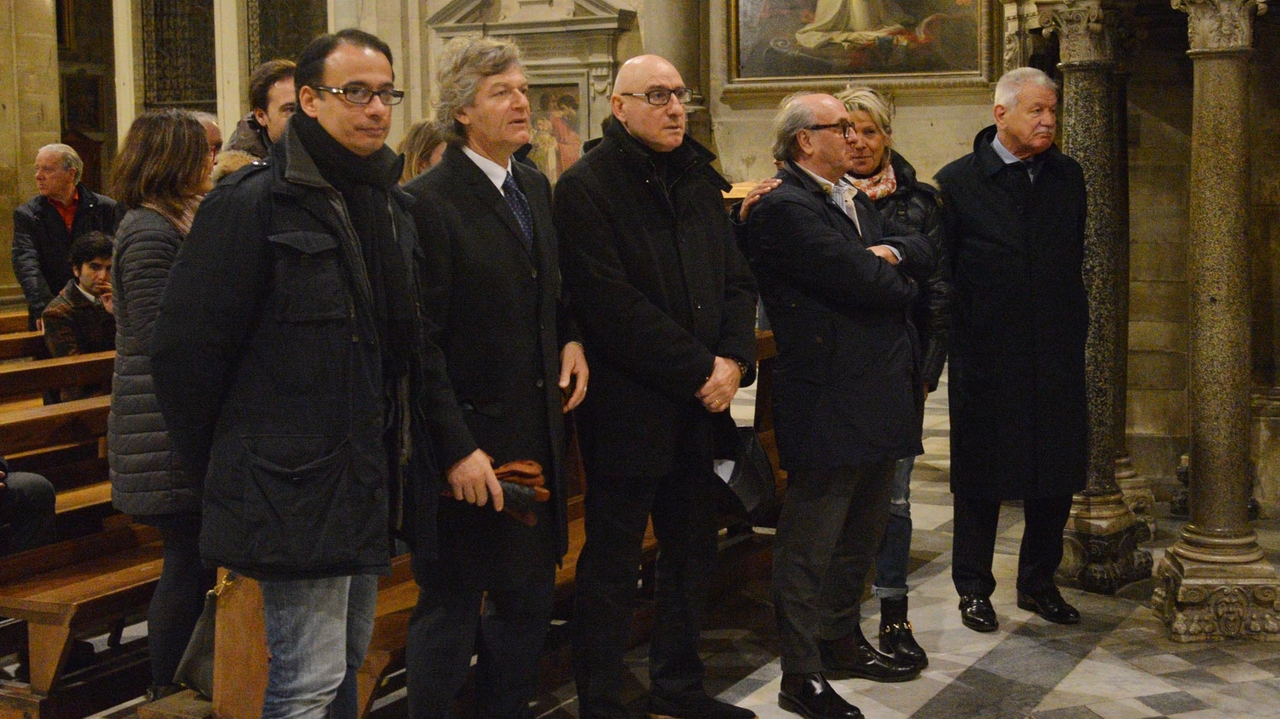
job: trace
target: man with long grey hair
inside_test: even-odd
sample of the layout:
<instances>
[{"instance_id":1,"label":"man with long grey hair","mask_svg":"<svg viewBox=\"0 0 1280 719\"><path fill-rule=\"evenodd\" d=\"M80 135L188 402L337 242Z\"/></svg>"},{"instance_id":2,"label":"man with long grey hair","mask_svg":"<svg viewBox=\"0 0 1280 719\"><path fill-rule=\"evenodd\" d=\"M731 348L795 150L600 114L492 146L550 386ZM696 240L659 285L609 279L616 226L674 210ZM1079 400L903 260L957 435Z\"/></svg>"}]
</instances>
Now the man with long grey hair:
<instances>
[{"instance_id":1,"label":"man with long grey hair","mask_svg":"<svg viewBox=\"0 0 1280 719\"><path fill-rule=\"evenodd\" d=\"M1058 98L1054 82L1040 70L1022 67L1005 74L997 84L993 114L996 123L977 134L972 152L939 171L948 252L954 270L949 388L952 436L951 488L954 495L953 577L964 625L978 632L994 631L999 625L990 597L996 585L992 567L1001 501L1022 499L1025 519L1017 577L1017 606L1055 623L1074 624L1081 618L1055 587L1053 578L1063 556L1062 532L1072 504L1072 494L1085 488L1087 457L1087 426L1084 347L1088 325L1088 306L1082 275L1086 193L1081 165L1054 147Z\"/></svg>"},{"instance_id":2,"label":"man with long grey hair","mask_svg":"<svg viewBox=\"0 0 1280 719\"><path fill-rule=\"evenodd\" d=\"M449 376L472 441L498 464L530 459L540 464L550 501L533 503L521 522L497 510L514 507L516 488L497 486L493 471L449 470L448 497L441 498L437 512L438 556L415 554L412 565L421 592L408 634L408 713L416 719L447 717L467 675L479 631L476 695L478 715L492 719L523 719L536 688L538 659L549 627L556 565L567 549L563 414L579 404L587 390L587 363L559 293L557 237L552 223L550 183L538 170L513 160L513 154L530 140L528 86L514 42L485 37L464 37L449 43L440 61L436 119L448 146L439 164L404 187L418 200L412 208L425 260L423 310L431 321L432 338L445 352Z\"/></svg>"}]
</instances>

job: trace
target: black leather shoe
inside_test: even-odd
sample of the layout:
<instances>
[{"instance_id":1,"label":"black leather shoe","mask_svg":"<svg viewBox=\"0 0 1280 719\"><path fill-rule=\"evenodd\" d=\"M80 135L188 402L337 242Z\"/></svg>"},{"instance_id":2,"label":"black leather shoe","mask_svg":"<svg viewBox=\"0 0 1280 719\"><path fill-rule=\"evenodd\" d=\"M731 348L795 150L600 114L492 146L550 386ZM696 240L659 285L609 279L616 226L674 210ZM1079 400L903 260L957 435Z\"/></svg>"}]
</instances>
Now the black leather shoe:
<instances>
[{"instance_id":1,"label":"black leather shoe","mask_svg":"<svg viewBox=\"0 0 1280 719\"><path fill-rule=\"evenodd\" d=\"M1051 587L1045 590L1034 593L1026 593L1019 591L1017 595L1017 607L1035 613L1048 621L1059 624L1077 624L1080 620L1080 614L1076 609L1065 601L1056 587Z\"/></svg>"},{"instance_id":2,"label":"black leather shoe","mask_svg":"<svg viewBox=\"0 0 1280 719\"><path fill-rule=\"evenodd\" d=\"M821 673L805 674L793 674L783 674L778 701L779 706L784 710L802 715L808 719L863 719L863 714L857 707L849 703L832 688Z\"/></svg>"},{"instance_id":3,"label":"black leather shoe","mask_svg":"<svg viewBox=\"0 0 1280 719\"><path fill-rule=\"evenodd\" d=\"M672 698L665 698L651 695L648 708L648 715L653 719L757 719L757 715L751 710L739 707L716 699L701 693L694 693Z\"/></svg>"},{"instance_id":4,"label":"black leather shoe","mask_svg":"<svg viewBox=\"0 0 1280 719\"><path fill-rule=\"evenodd\" d=\"M902 597L881 599L881 617L879 631L879 651L892 656L900 663L909 663L923 670L929 665L927 655L914 638L912 624L907 618L908 598Z\"/></svg>"},{"instance_id":5,"label":"black leather shoe","mask_svg":"<svg viewBox=\"0 0 1280 719\"><path fill-rule=\"evenodd\" d=\"M824 667L827 671L845 673L854 677L863 678L879 682L897 682L911 680L918 676L922 669L911 662L898 660L892 656L881 653L871 646L859 628L852 633L839 640L819 642Z\"/></svg>"},{"instance_id":6,"label":"black leather shoe","mask_svg":"<svg viewBox=\"0 0 1280 719\"><path fill-rule=\"evenodd\" d=\"M965 595L960 598L959 608L963 624L974 631L983 632L991 632L997 630L999 625L994 609L989 598L977 595Z\"/></svg>"}]
</instances>

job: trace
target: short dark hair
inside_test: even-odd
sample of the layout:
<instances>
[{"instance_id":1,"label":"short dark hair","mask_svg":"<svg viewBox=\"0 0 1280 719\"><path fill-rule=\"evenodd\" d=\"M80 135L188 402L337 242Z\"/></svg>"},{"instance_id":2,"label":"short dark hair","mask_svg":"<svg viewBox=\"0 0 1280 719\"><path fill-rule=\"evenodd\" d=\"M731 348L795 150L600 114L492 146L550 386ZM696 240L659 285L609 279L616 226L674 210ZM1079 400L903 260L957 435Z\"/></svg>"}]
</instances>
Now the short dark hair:
<instances>
[{"instance_id":1,"label":"short dark hair","mask_svg":"<svg viewBox=\"0 0 1280 719\"><path fill-rule=\"evenodd\" d=\"M394 65L391 49L387 43L371 33L355 28L347 28L333 33L318 36L307 45L298 57L294 75L296 91L306 86L313 86L322 83L325 59L342 43L374 50L384 55L390 64Z\"/></svg>"},{"instance_id":2,"label":"short dark hair","mask_svg":"<svg viewBox=\"0 0 1280 719\"><path fill-rule=\"evenodd\" d=\"M270 89L280 80L293 77L297 66L292 60L284 59L275 59L263 63L255 68L250 78L249 91L250 108L255 110L260 109L266 111L268 107Z\"/></svg>"},{"instance_id":3,"label":"short dark hair","mask_svg":"<svg viewBox=\"0 0 1280 719\"><path fill-rule=\"evenodd\" d=\"M72 242L69 252L69 260L73 268L77 268L95 259L109 258L113 255L114 243L111 237L99 231L92 231L79 236Z\"/></svg>"}]
</instances>

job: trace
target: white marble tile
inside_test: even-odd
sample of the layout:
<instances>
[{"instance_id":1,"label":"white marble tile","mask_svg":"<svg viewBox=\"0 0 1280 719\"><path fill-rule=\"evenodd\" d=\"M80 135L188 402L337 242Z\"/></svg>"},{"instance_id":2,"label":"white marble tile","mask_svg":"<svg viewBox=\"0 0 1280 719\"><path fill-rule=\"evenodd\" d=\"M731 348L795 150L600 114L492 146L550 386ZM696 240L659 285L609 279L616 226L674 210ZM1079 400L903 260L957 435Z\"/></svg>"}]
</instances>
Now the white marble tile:
<instances>
[{"instance_id":1,"label":"white marble tile","mask_svg":"<svg viewBox=\"0 0 1280 719\"><path fill-rule=\"evenodd\" d=\"M952 521L954 512L952 507L939 505L923 504L913 501L911 509L911 517L914 530L934 530L943 524Z\"/></svg>"},{"instance_id":2,"label":"white marble tile","mask_svg":"<svg viewBox=\"0 0 1280 719\"><path fill-rule=\"evenodd\" d=\"M1151 656L1133 658L1128 662L1136 668L1151 674L1158 675L1194 668L1192 664L1174 654L1160 654Z\"/></svg>"},{"instance_id":3,"label":"white marble tile","mask_svg":"<svg viewBox=\"0 0 1280 719\"><path fill-rule=\"evenodd\" d=\"M1236 683L1269 679L1273 677L1273 673L1247 663L1240 663L1236 664L1228 664L1205 667L1206 671L1230 683Z\"/></svg>"},{"instance_id":4,"label":"white marble tile","mask_svg":"<svg viewBox=\"0 0 1280 719\"><path fill-rule=\"evenodd\" d=\"M1125 699L1177 691L1177 687L1159 678L1125 665L1100 660L1104 657L1110 658L1115 656L1103 649L1094 649L1089 656L1080 662L1057 686L1055 691L1062 691L1093 695L1103 699Z\"/></svg>"},{"instance_id":5,"label":"white marble tile","mask_svg":"<svg viewBox=\"0 0 1280 719\"><path fill-rule=\"evenodd\" d=\"M1135 699L1125 699L1086 705L1089 709L1103 719L1147 719L1151 717L1160 717L1159 713Z\"/></svg>"},{"instance_id":6,"label":"white marble tile","mask_svg":"<svg viewBox=\"0 0 1280 719\"><path fill-rule=\"evenodd\" d=\"M1253 661L1280 658L1280 642L1254 641L1247 641L1243 642L1231 642L1223 643L1220 648L1224 651L1246 661Z\"/></svg>"}]
</instances>

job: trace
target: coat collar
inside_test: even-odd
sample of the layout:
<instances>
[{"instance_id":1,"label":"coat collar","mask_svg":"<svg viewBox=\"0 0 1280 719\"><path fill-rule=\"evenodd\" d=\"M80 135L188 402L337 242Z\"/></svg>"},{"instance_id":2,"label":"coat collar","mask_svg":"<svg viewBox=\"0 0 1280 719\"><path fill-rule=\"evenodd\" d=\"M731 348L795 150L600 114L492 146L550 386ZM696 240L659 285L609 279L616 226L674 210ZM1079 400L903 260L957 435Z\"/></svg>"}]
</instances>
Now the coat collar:
<instances>
[{"instance_id":1,"label":"coat collar","mask_svg":"<svg viewBox=\"0 0 1280 719\"><path fill-rule=\"evenodd\" d=\"M446 149L441 163L446 166L450 173L466 182L474 196L496 214L508 229L514 242L523 250L522 230L505 198L488 176L475 162L464 153L460 145L450 143ZM514 160L510 164L512 173L527 197L531 184L526 174L531 169ZM535 216L535 243L538 228Z\"/></svg>"},{"instance_id":2,"label":"coat collar","mask_svg":"<svg viewBox=\"0 0 1280 719\"><path fill-rule=\"evenodd\" d=\"M696 171L708 178L718 190L727 191L733 187L711 166L717 156L686 133L681 145L671 152L668 159L669 169L677 175L686 174L691 171ZM652 167L651 151L630 135L624 126L614 118L605 126L603 146L613 146L633 164L643 167ZM587 151L596 147L589 141Z\"/></svg>"},{"instance_id":3,"label":"coat collar","mask_svg":"<svg viewBox=\"0 0 1280 719\"><path fill-rule=\"evenodd\" d=\"M283 175L286 182L284 189L287 193L297 196L304 194L306 189L326 189L336 190L323 176L301 140L293 126L289 124L279 142L273 143L270 150L270 156L275 161L283 164ZM402 207L407 208L415 202L414 198L402 190L398 184L390 187L387 193Z\"/></svg>"},{"instance_id":4,"label":"coat collar","mask_svg":"<svg viewBox=\"0 0 1280 719\"><path fill-rule=\"evenodd\" d=\"M973 145L973 152L980 169L988 176L994 175L1008 166L991 145L996 135L997 129L994 124L985 128L976 135ZM1056 145L1051 146L1039 155L1047 167L1061 164L1063 155Z\"/></svg>"}]
</instances>

